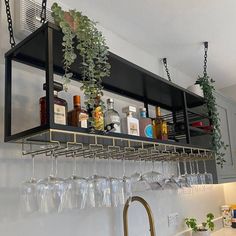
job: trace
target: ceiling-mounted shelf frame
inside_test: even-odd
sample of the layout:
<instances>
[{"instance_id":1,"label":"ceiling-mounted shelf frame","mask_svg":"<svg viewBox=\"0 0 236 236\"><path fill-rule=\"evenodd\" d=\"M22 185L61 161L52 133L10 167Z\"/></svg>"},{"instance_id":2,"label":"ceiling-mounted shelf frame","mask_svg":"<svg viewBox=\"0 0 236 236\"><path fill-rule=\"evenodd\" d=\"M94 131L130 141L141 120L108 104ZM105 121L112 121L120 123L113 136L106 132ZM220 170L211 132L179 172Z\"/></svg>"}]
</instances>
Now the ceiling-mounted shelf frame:
<instances>
[{"instance_id":1,"label":"ceiling-mounted shelf frame","mask_svg":"<svg viewBox=\"0 0 236 236\"><path fill-rule=\"evenodd\" d=\"M57 26L48 21L37 30L5 54L5 66L6 70L5 75L5 142L17 142L20 140L25 140L26 137L33 137L40 132L44 132L51 129L58 129L64 131L82 132L88 135L88 130L80 129L68 126L58 125L54 123L53 114L53 74L63 75L63 61L62 40L63 34ZM203 105L205 101L203 98L138 66L110 52L109 60L111 67L111 78L105 78L103 81L104 90L112 92L133 99L143 102L145 107L148 108L148 105L160 106L170 111L174 114L182 109L185 127L186 141L190 145L191 138L189 124L188 109L194 107ZM48 120L46 125L34 127L30 129L14 134L12 132L12 61L16 61L45 71L47 113ZM161 141L149 139L141 137L134 137L123 134L110 134L102 134L102 135L122 138L135 139L146 141L162 143ZM80 81L81 79L79 67L80 61L79 55L71 68L74 75L73 80ZM166 141L165 144L173 144L173 141Z\"/></svg>"}]
</instances>

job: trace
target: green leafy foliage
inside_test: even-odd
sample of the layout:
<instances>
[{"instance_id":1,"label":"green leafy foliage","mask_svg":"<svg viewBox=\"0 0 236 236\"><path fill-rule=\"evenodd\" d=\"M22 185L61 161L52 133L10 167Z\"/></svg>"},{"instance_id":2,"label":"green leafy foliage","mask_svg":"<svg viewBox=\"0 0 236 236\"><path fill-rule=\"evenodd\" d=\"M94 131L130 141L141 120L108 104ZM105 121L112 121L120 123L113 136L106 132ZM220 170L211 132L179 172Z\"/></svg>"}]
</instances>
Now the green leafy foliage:
<instances>
[{"instance_id":1,"label":"green leafy foliage","mask_svg":"<svg viewBox=\"0 0 236 236\"><path fill-rule=\"evenodd\" d=\"M75 10L71 10L68 12L64 12L60 6L56 3L54 3L51 8L52 10L52 16L54 17L55 23L59 25L64 35L62 44L63 48L64 58L63 60L65 73L64 76L66 88L73 74L69 72L71 66L74 62L76 58L75 48L78 50L82 60L81 66L82 82L81 90L84 92L86 100L85 105L91 108L95 106L95 98L100 98L103 96L102 78L109 77L111 65L108 62L108 47L106 46L105 39L100 31L96 27L96 23L80 12ZM99 104L104 110L104 105L103 100L99 99ZM68 21L68 16L72 21Z\"/></svg>"},{"instance_id":2,"label":"green leafy foliage","mask_svg":"<svg viewBox=\"0 0 236 236\"><path fill-rule=\"evenodd\" d=\"M197 220L194 218L185 218L185 222L189 229L190 227L194 232L201 231L207 231L207 229L210 229L212 232L214 229L214 224L212 220L214 219L214 215L212 213L208 213L206 217L206 222L202 222L201 226L198 226L197 224Z\"/></svg>"},{"instance_id":3,"label":"green leafy foliage","mask_svg":"<svg viewBox=\"0 0 236 236\"><path fill-rule=\"evenodd\" d=\"M196 219L194 218L187 218L186 217L185 222L188 227L189 228L190 228L195 232L198 230L197 223Z\"/></svg>"},{"instance_id":4,"label":"green leafy foliage","mask_svg":"<svg viewBox=\"0 0 236 236\"><path fill-rule=\"evenodd\" d=\"M224 158L225 152L228 146L222 141L222 137L220 127L220 121L219 114L217 110L216 97L215 99L214 93L215 89L214 84L215 81L205 74L203 77L199 77L196 83L200 85L203 91L205 100L206 100L206 106L209 112L213 128L212 136L211 137L212 147L215 153L216 157L216 163L222 167L223 167L224 163L226 162Z\"/></svg>"}]
</instances>

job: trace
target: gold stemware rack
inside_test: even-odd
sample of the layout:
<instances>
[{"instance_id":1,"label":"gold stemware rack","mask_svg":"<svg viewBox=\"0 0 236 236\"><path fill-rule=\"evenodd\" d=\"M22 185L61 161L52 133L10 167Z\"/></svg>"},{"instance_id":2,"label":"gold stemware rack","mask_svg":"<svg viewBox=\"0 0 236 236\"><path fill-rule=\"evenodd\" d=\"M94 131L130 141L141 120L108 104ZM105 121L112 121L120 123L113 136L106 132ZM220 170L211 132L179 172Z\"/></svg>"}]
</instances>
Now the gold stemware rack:
<instances>
[{"instance_id":1,"label":"gold stemware rack","mask_svg":"<svg viewBox=\"0 0 236 236\"><path fill-rule=\"evenodd\" d=\"M59 157L63 156L68 157L76 157L107 159L109 158L119 160L135 160L158 161L173 161L196 160L210 160L214 159L214 154L212 150L192 146L176 144L176 143L171 144L169 143L138 140L136 140L134 136L133 139L89 133L74 132L61 130L50 129L36 134L17 141L22 144L22 155L28 155L35 156L43 154L50 156Z\"/></svg>"}]
</instances>

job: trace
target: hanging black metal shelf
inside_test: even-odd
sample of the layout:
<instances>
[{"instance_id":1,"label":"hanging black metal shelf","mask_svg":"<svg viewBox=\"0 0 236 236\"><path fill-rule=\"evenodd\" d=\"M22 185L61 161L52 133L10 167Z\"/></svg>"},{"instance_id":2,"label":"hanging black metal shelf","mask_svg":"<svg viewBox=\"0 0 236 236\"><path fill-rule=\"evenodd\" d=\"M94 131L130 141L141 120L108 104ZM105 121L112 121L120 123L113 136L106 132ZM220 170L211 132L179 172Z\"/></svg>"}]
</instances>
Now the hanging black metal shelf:
<instances>
[{"instance_id":1,"label":"hanging black metal shelf","mask_svg":"<svg viewBox=\"0 0 236 236\"><path fill-rule=\"evenodd\" d=\"M61 43L63 35L59 28L53 24L48 22L37 30L5 54L5 66L6 70L5 79L5 142L19 140L30 135L50 129L59 128L63 130L71 130L75 131L73 127L65 126L59 126L54 123L53 116L53 74L64 75L62 60L63 56ZM105 90L130 98L143 102L145 107L149 105L158 105L172 112L174 117L176 112L182 110L183 113L186 137L186 142L190 144L190 132L188 114L188 109L194 107L204 105L204 99L199 96L140 67L110 52L109 60L112 67L111 72L111 78L104 79L103 84ZM12 61L16 61L40 69L45 70L46 74L46 92L47 112L49 119L47 124L43 126L39 126L16 134L12 134L11 124L12 116ZM73 80L80 81L81 77L79 68L80 62L79 56L71 69L74 75ZM123 134L117 136L131 139L136 137L130 136ZM88 132L82 129L78 132ZM103 134L111 136L113 134ZM171 140L166 142L173 143ZM153 139L152 141L158 141ZM139 137L138 139L143 139Z\"/></svg>"}]
</instances>

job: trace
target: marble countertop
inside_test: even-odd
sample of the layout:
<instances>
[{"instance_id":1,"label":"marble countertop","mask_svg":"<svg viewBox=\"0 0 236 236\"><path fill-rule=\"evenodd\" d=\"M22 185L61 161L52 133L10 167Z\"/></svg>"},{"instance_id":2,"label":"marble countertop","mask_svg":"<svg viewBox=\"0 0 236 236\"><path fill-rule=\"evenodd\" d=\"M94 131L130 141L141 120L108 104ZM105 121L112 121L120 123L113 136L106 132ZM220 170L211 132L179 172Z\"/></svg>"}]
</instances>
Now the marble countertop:
<instances>
[{"instance_id":1,"label":"marble countertop","mask_svg":"<svg viewBox=\"0 0 236 236\"><path fill-rule=\"evenodd\" d=\"M236 236L236 229L232 228L223 228L211 234L211 236Z\"/></svg>"}]
</instances>

